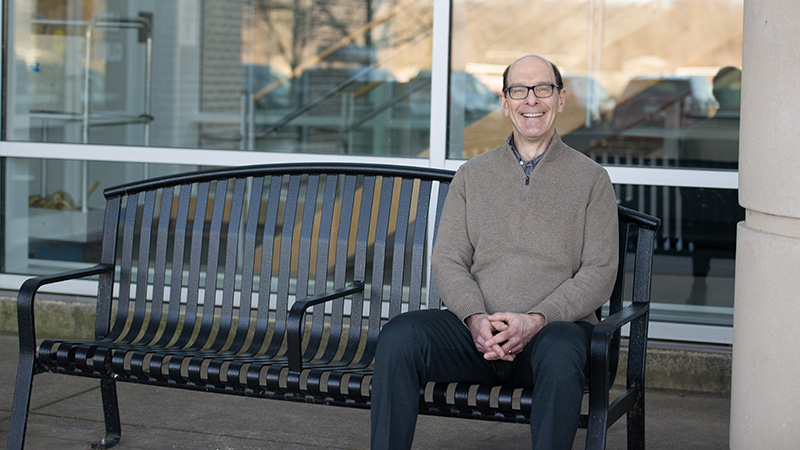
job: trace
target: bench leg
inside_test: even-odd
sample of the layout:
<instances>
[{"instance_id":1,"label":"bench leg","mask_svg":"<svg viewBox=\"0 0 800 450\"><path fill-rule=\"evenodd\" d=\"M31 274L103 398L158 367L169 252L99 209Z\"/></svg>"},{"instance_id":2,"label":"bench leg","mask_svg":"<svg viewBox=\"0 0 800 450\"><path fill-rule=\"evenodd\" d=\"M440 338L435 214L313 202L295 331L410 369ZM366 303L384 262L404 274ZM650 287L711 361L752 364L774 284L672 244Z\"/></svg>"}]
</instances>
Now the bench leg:
<instances>
[{"instance_id":1,"label":"bench leg","mask_svg":"<svg viewBox=\"0 0 800 450\"><path fill-rule=\"evenodd\" d=\"M121 429L115 379L105 377L100 380L106 432L106 436L100 441L92 444L92 448L99 449L108 449L118 444L121 436Z\"/></svg>"},{"instance_id":2,"label":"bench leg","mask_svg":"<svg viewBox=\"0 0 800 450\"><path fill-rule=\"evenodd\" d=\"M606 410L599 410L594 414L590 414L587 429L585 448L587 450L603 450L606 448L607 432L607 423L608 419ZM608 396L606 395L605 405L608 405Z\"/></svg>"},{"instance_id":3,"label":"bench leg","mask_svg":"<svg viewBox=\"0 0 800 450\"><path fill-rule=\"evenodd\" d=\"M643 450L645 447L645 414L644 391L642 390L637 397L636 404L627 414L627 434L628 450Z\"/></svg>"},{"instance_id":4,"label":"bench leg","mask_svg":"<svg viewBox=\"0 0 800 450\"><path fill-rule=\"evenodd\" d=\"M12 412L9 434L7 445L7 450L22 450L24 443L34 372L34 357L32 353L20 355L13 401Z\"/></svg>"}]
</instances>

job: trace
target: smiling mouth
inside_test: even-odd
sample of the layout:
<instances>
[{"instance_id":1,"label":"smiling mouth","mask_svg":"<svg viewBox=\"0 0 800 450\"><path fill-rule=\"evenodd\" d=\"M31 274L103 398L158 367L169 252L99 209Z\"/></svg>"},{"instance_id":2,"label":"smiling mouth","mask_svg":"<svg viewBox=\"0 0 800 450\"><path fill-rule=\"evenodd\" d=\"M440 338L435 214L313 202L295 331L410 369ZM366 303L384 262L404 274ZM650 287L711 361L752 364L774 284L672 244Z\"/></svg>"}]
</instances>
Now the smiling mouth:
<instances>
[{"instance_id":1,"label":"smiling mouth","mask_svg":"<svg viewBox=\"0 0 800 450\"><path fill-rule=\"evenodd\" d=\"M526 118L535 118L540 117L544 115L544 113L525 113L521 115Z\"/></svg>"}]
</instances>

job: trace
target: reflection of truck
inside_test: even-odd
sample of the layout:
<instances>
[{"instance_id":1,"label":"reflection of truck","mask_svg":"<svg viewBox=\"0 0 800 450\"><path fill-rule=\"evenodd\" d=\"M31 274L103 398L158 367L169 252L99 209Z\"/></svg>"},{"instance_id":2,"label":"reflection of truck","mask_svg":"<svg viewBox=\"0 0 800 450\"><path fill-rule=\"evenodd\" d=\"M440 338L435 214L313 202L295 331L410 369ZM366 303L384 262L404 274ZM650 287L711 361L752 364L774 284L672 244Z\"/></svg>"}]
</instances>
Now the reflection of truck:
<instances>
[{"instance_id":1,"label":"reflection of truck","mask_svg":"<svg viewBox=\"0 0 800 450\"><path fill-rule=\"evenodd\" d=\"M710 81L701 76L640 76L631 80L618 100L614 112L611 126L614 131L624 131L637 126L653 127L688 128L705 119L712 116L718 107Z\"/></svg>"}]
</instances>

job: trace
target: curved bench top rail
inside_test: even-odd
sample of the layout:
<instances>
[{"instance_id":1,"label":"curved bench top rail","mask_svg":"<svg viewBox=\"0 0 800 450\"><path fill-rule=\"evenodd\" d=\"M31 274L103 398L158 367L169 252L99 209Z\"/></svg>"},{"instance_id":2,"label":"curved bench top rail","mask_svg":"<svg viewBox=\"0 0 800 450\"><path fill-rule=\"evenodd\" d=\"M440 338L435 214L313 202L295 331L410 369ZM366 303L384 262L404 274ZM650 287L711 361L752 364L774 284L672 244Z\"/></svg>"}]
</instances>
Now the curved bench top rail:
<instances>
[{"instance_id":1,"label":"curved bench top rail","mask_svg":"<svg viewBox=\"0 0 800 450\"><path fill-rule=\"evenodd\" d=\"M618 204L618 213L620 221L634 224L642 228L655 231L660 227L661 221L659 218L626 207Z\"/></svg>"},{"instance_id":2,"label":"curved bench top rail","mask_svg":"<svg viewBox=\"0 0 800 450\"><path fill-rule=\"evenodd\" d=\"M103 191L106 199L169 186L195 183L227 178L260 177L274 175L303 175L328 174L379 176L400 176L431 181L450 182L455 172L450 170L410 166L378 165L359 163L283 163L221 168L171 175L110 187Z\"/></svg>"}]
</instances>

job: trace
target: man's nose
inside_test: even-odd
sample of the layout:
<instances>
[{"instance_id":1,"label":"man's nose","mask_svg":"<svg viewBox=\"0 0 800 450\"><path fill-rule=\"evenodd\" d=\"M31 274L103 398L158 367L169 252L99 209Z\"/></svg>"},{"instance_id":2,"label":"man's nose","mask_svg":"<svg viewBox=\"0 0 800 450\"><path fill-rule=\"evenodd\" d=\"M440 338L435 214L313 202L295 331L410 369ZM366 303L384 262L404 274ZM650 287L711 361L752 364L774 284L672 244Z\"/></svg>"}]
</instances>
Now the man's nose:
<instances>
[{"instance_id":1,"label":"man's nose","mask_svg":"<svg viewBox=\"0 0 800 450\"><path fill-rule=\"evenodd\" d=\"M525 102L529 104L533 104L537 103L540 99L539 98L535 96L533 89L529 89L527 95L525 99Z\"/></svg>"}]
</instances>

